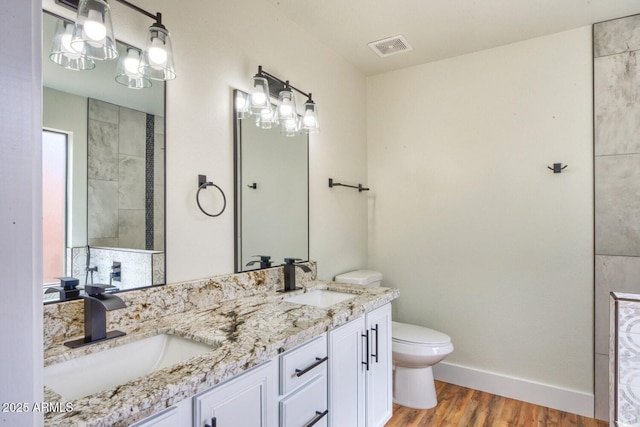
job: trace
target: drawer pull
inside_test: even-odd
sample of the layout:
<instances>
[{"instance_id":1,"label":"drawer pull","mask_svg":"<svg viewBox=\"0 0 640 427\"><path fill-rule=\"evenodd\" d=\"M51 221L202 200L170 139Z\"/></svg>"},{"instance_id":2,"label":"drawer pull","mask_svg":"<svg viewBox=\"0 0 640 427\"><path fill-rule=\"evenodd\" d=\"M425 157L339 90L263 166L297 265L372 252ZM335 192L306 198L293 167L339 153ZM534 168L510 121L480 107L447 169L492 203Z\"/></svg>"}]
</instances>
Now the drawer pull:
<instances>
[{"instance_id":1,"label":"drawer pull","mask_svg":"<svg viewBox=\"0 0 640 427\"><path fill-rule=\"evenodd\" d=\"M295 369L296 375L298 378L321 364L328 360L328 356L321 358L316 357L316 362L304 369Z\"/></svg>"},{"instance_id":2,"label":"drawer pull","mask_svg":"<svg viewBox=\"0 0 640 427\"><path fill-rule=\"evenodd\" d=\"M370 357L370 332L368 328L365 332L367 333L365 334L360 335L365 339L365 353L366 351L365 357L365 361L360 362L366 366L366 371L370 371L370 365L369 361Z\"/></svg>"},{"instance_id":3,"label":"drawer pull","mask_svg":"<svg viewBox=\"0 0 640 427\"><path fill-rule=\"evenodd\" d=\"M213 417L211 420L211 425L207 424L205 424L205 427L217 427L217 422L216 417Z\"/></svg>"},{"instance_id":4,"label":"drawer pull","mask_svg":"<svg viewBox=\"0 0 640 427\"><path fill-rule=\"evenodd\" d=\"M304 426L305 427L310 427L314 425L318 422L325 416L328 414L328 409L322 412L318 411L316 411L316 417L309 423Z\"/></svg>"}]
</instances>

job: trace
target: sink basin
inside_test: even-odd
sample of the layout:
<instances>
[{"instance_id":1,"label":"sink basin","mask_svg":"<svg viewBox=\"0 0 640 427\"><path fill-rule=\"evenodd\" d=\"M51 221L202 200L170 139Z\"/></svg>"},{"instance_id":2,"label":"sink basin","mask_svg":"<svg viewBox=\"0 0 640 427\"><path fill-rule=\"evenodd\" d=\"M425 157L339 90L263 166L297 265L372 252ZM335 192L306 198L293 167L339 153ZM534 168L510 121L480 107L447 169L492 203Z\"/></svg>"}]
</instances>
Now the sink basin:
<instances>
[{"instance_id":1,"label":"sink basin","mask_svg":"<svg viewBox=\"0 0 640 427\"><path fill-rule=\"evenodd\" d=\"M127 382L131 380L212 350L212 346L175 335L164 334L154 336L45 367L44 372L44 384L66 399L77 399Z\"/></svg>"},{"instance_id":2,"label":"sink basin","mask_svg":"<svg viewBox=\"0 0 640 427\"><path fill-rule=\"evenodd\" d=\"M341 302L354 298L357 295L326 290L315 290L313 291L294 296L284 299L284 301L289 302L306 305L309 305L322 308L326 308Z\"/></svg>"}]
</instances>

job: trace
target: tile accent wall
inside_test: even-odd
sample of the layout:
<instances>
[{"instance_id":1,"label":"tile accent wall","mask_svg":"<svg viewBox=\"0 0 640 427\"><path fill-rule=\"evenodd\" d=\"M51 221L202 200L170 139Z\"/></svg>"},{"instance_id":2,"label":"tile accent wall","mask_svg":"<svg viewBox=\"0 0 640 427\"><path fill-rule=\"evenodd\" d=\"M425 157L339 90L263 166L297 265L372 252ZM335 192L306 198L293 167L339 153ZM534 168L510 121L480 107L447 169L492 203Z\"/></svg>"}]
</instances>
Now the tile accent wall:
<instances>
[{"instance_id":1,"label":"tile accent wall","mask_svg":"<svg viewBox=\"0 0 640 427\"><path fill-rule=\"evenodd\" d=\"M138 111L89 98L88 144L88 236L90 245L150 250L164 250L164 122L161 118Z\"/></svg>"},{"instance_id":2,"label":"tile accent wall","mask_svg":"<svg viewBox=\"0 0 640 427\"><path fill-rule=\"evenodd\" d=\"M165 253L161 251L134 250L115 248L91 247L91 265L99 268L93 275L94 283L109 284L112 262L121 262L121 280L111 283L122 290L165 284ZM67 269L72 277L78 278L81 286L85 286L86 270L86 246L69 248L67 259L69 264Z\"/></svg>"},{"instance_id":3,"label":"tile accent wall","mask_svg":"<svg viewBox=\"0 0 640 427\"><path fill-rule=\"evenodd\" d=\"M610 398L610 426L640 426L640 295L614 293L611 298L612 327L611 331L610 352L611 356L610 375L612 388Z\"/></svg>"},{"instance_id":4,"label":"tile accent wall","mask_svg":"<svg viewBox=\"0 0 640 427\"><path fill-rule=\"evenodd\" d=\"M594 127L595 226L595 418L609 420L609 292L619 292L640 293L640 15L594 24Z\"/></svg>"}]
</instances>

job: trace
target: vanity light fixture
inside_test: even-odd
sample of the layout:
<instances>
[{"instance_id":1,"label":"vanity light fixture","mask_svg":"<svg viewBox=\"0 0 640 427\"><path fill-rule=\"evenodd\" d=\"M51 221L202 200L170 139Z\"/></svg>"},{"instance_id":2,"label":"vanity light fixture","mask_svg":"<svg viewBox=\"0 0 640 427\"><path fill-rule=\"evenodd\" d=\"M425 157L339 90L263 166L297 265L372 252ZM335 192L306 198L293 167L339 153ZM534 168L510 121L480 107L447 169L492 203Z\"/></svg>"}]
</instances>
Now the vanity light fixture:
<instances>
[{"instance_id":1,"label":"vanity light fixture","mask_svg":"<svg viewBox=\"0 0 640 427\"><path fill-rule=\"evenodd\" d=\"M127 51L126 55L120 57L115 79L117 83L119 83L133 89L140 89L150 87L152 86L151 80L145 76L141 74L139 70L141 61L140 56L140 52L138 49L131 47L127 47L126 51Z\"/></svg>"},{"instance_id":2,"label":"vanity light fixture","mask_svg":"<svg viewBox=\"0 0 640 427\"><path fill-rule=\"evenodd\" d=\"M68 47L62 47L69 50L64 58L57 54L61 49L57 47L58 31L56 34L50 58L54 62L71 69L78 70L92 69L91 64L94 60L111 60L119 57L114 35L110 7L107 0L56 0L56 2L77 10L76 20L71 30L72 34ZM116 77L117 82L131 88L137 89L151 86L150 79L164 81L176 78L171 38L169 32L162 23L162 13L153 14L125 0L114 0L156 21L148 28L145 50L141 53L135 49L127 49L127 54L125 58L121 58ZM137 67L134 71L133 64L137 60Z\"/></svg>"},{"instance_id":3,"label":"vanity light fixture","mask_svg":"<svg viewBox=\"0 0 640 427\"><path fill-rule=\"evenodd\" d=\"M75 28L75 23L61 19L56 23L56 29L49 57L51 61L67 69L74 70L91 70L96 66L94 61L86 56L79 53L72 49L70 44L72 39Z\"/></svg>"},{"instance_id":4,"label":"vanity light fixture","mask_svg":"<svg viewBox=\"0 0 640 427\"><path fill-rule=\"evenodd\" d=\"M73 36L71 43L71 48L93 60L109 60L117 58L118 56L111 17L110 8L106 0L81 0L78 7Z\"/></svg>"},{"instance_id":5,"label":"vanity light fixture","mask_svg":"<svg viewBox=\"0 0 640 427\"><path fill-rule=\"evenodd\" d=\"M252 77L250 84L250 90L248 95L236 101L237 117L242 119L252 115L256 116L255 122L257 126L268 129L280 124L281 133L287 136L294 136L300 133L314 133L319 131L319 125L317 107L310 93L306 93L291 85L288 80L284 81L265 71L259 65L257 74ZM308 98L304 105L304 113L300 119L297 111L294 91ZM279 102L275 110L270 102L270 96L277 97Z\"/></svg>"}]
</instances>

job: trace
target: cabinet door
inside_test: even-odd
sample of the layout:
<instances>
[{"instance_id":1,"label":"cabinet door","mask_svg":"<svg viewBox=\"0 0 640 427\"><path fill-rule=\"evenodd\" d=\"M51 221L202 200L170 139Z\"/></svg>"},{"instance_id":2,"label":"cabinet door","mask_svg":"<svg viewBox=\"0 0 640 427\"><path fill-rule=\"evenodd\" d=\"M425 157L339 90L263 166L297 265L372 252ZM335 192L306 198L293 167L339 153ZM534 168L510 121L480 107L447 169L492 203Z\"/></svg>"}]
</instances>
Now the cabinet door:
<instances>
[{"instance_id":1,"label":"cabinet door","mask_svg":"<svg viewBox=\"0 0 640 427\"><path fill-rule=\"evenodd\" d=\"M203 427L207 425L219 427L277 427L277 363L270 361L195 397L194 416L194 427ZM211 420L215 418L215 425Z\"/></svg>"},{"instance_id":2,"label":"cabinet door","mask_svg":"<svg viewBox=\"0 0 640 427\"><path fill-rule=\"evenodd\" d=\"M391 305L387 304L371 312L366 315L366 327L369 332L369 357L370 365L366 375L366 399L367 427L382 427L392 417L392 362Z\"/></svg>"},{"instance_id":3,"label":"cabinet door","mask_svg":"<svg viewBox=\"0 0 640 427\"><path fill-rule=\"evenodd\" d=\"M329 376L328 392L329 400L329 426L336 427L365 427L365 365L363 365L366 341L363 333L365 329L364 318L361 317L329 332L329 358L328 362Z\"/></svg>"}]
</instances>

